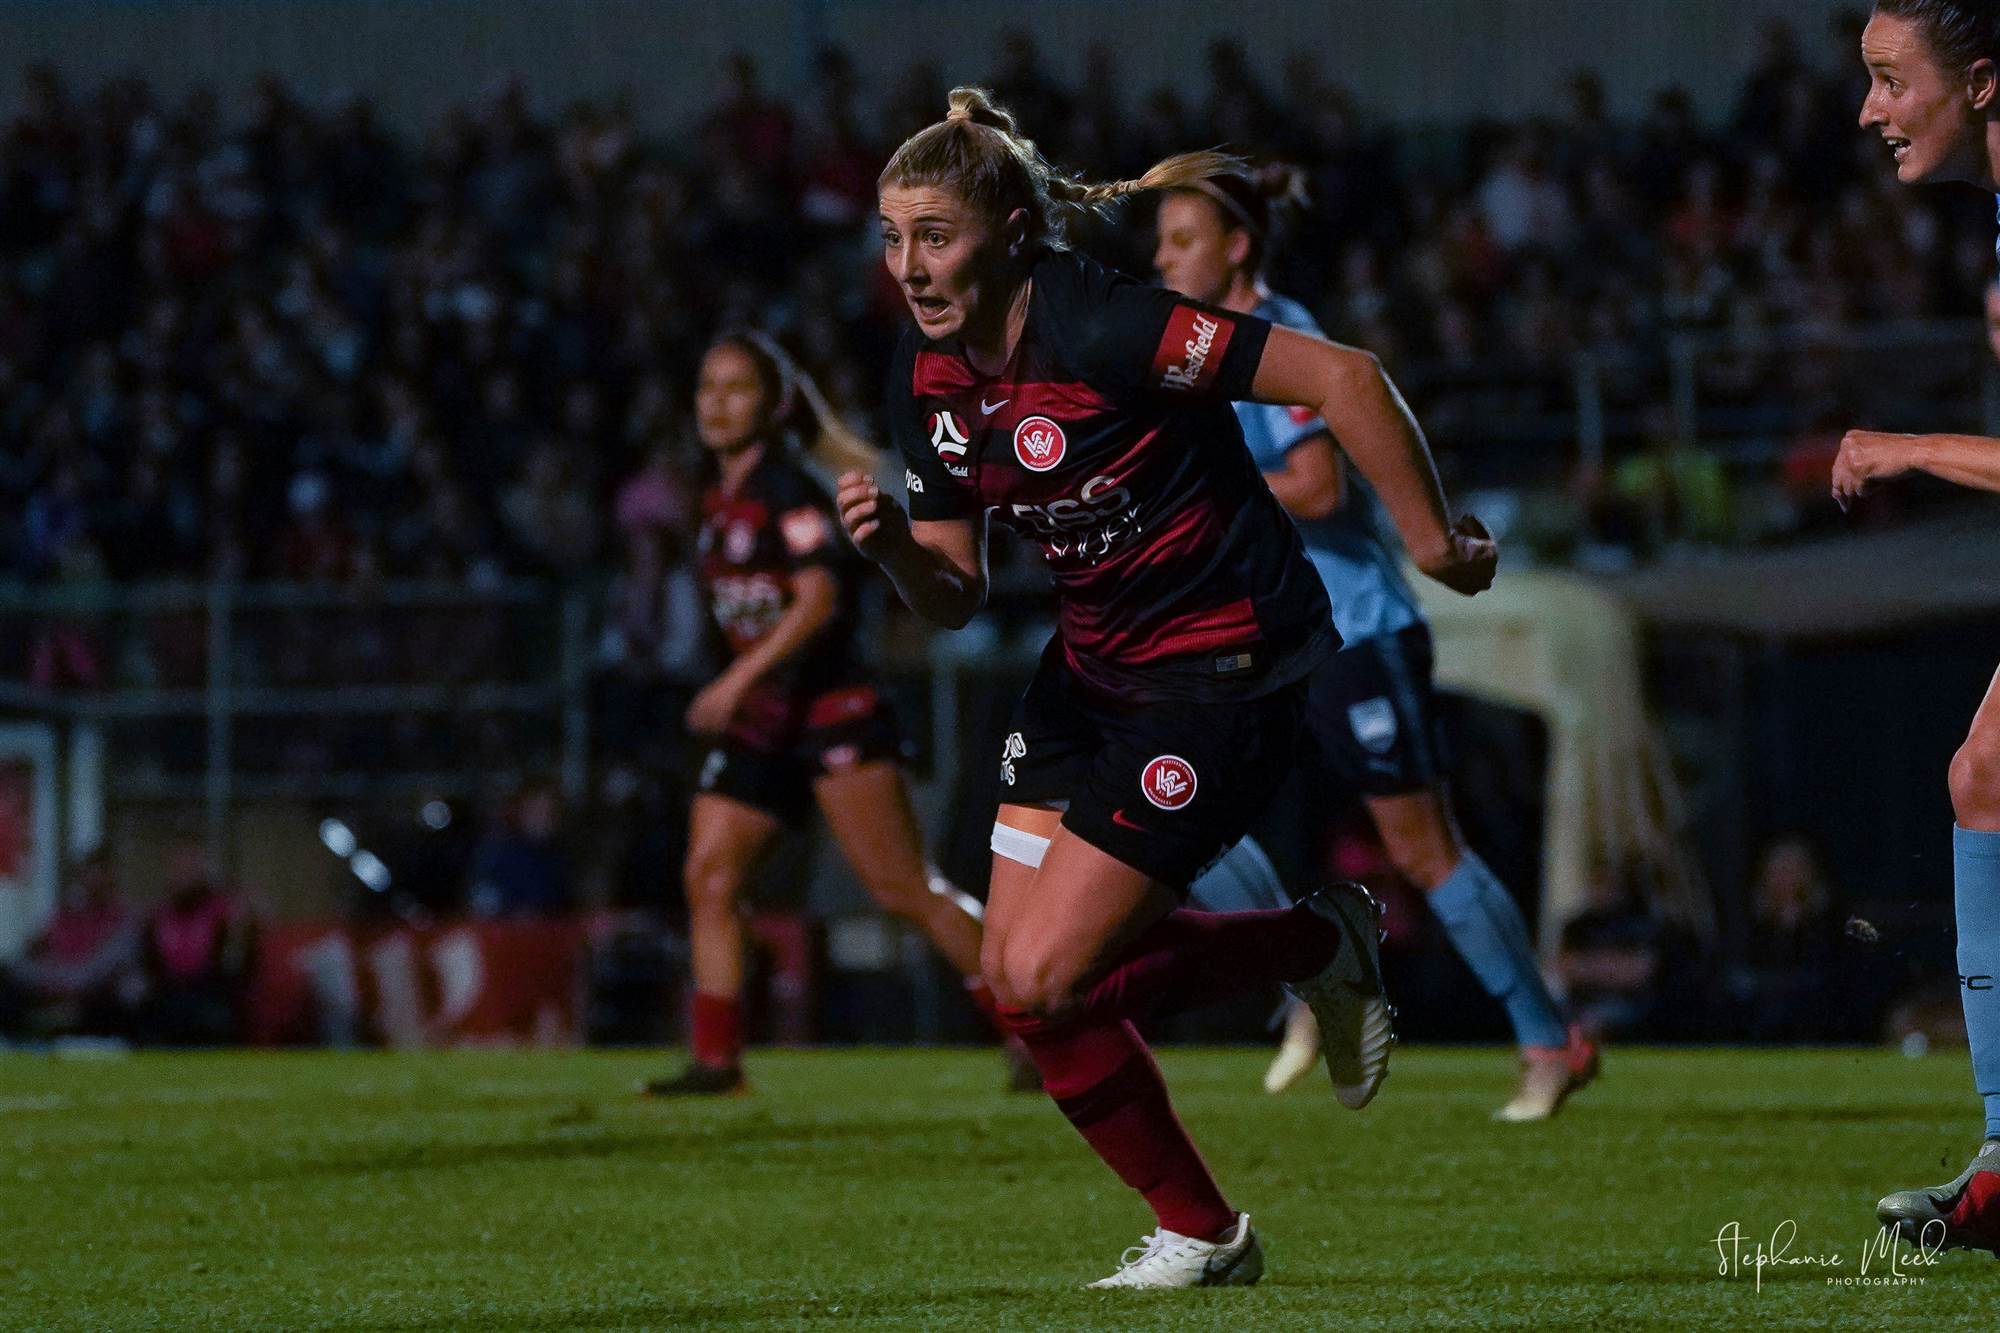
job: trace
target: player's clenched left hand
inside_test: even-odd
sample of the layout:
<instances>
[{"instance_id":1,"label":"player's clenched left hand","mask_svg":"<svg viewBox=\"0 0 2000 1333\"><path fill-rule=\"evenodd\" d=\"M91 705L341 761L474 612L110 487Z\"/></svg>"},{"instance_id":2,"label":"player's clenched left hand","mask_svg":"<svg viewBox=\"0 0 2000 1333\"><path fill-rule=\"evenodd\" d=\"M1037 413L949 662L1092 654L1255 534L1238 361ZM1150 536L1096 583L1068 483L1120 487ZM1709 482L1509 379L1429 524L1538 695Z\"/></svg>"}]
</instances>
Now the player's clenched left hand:
<instances>
[{"instance_id":1,"label":"player's clenched left hand","mask_svg":"<svg viewBox=\"0 0 2000 1333\"><path fill-rule=\"evenodd\" d=\"M1897 476L1911 468L1914 454L1910 444L1919 437L1912 435L1851 429L1842 439L1832 471L1832 495L1843 510L1849 508L1853 500L1861 495L1869 482Z\"/></svg>"},{"instance_id":2,"label":"player's clenched left hand","mask_svg":"<svg viewBox=\"0 0 2000 1333\"><path fill-rule=\"evenodd\" d=\"M1452 526L1449 543L1442 557L1420 566L1425 574L1457 592L1470 596L1488 588L1494 579L1498 558L1498 545L1480 520L1469 513L1460 517Z\"/></svg>"},{"instance_id":3,"label":"player's clenched left hand","mask_svg":"<svg viewBox=\"0 0 2000 1333\"><path fill-rule=\"evenodd\" d=\"M848 472L839 477L836 503L844 527L857 549L873 560L880 561L910 535L907 516L895 499L882 493L874 479L861 472Z\"/></svg>"}]
</instances>

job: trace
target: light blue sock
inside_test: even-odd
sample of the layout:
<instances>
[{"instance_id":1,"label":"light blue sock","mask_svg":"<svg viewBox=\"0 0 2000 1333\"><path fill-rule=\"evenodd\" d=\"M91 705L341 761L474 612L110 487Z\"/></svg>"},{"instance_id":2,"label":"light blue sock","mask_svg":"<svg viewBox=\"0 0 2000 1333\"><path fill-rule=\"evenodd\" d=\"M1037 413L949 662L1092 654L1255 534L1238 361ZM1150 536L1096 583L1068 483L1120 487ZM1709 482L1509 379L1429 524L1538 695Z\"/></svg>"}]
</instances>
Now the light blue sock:
<instances>
[{"instance_id":1,"label":"light blue sock","mask_svg":"<svg viewBox=\"0 0 2000 1333\"><path fill-rule=\"evenodd\" d=\"M1987 1138L2000 1137L2000 988L2000 920L2000 833L1953 827L1954 895L1957 936L1956 956L1975 1083L1984 1103Z\"/></svg>"},{"instance_id":2,"label":"light blue sock","mask_svg":"<svg viewBox=\"0 0 2000 1333\"><path fill-rule=\"evenodd\" d=\"M1292 903L1267 855L1253 838L1245 836L1215 861L1189 888L1189 906L1205 911L1226 912L1288 908Z\"/></svg>"},{"instance_id":3,"label":"light blue sock","mask_svg":"<svg viewBox=\"0 0 2000 1333\"><path fill-rule=\"evenodd\" d=\"M1538 970L1523 917L1514 899L1480 858L1468 850L1446 881L1429 895L1429 901L1455 947L1488 993L1503 1002L1521 1045L1562 1046L1567 1042L1567 1022Z\"/></svg>"}]
</instances>

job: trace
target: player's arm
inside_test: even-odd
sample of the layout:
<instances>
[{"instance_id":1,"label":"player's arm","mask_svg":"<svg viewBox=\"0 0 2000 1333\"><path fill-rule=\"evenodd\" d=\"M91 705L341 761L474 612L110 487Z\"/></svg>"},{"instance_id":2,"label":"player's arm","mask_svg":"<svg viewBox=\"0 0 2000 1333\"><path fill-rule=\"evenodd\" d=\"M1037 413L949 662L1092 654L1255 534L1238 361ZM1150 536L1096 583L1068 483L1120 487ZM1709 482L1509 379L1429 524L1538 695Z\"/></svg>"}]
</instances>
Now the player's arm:
<instances>
[{"instance_id":1,"label":"player's arm","mask_svg":"<svg viewBox=\"0 0 2000 1333\"><path fill-rule=\"evenodd\" d=\"M799 654L834 617L840 597L837 577L830 568L817 564L795 569L791 577L791 601L779 618L757 643L733 660L723 674L736 676L745 685L753 683Z\"/></svg>"},{"instance_id":2,"label":"player's arm","mask_svg":"<svg viewBox=\"0 0 2000 1333\"><path fill-rule=\"evenodd\" d=\"M1329 432L1317 431L1301 439L1285 452L1282 467L1264 472L1266 483L1285 509L1296 518L1307 520L1323 518L1335 512L1344 501L1344 479L1336 444Z\"/></svg>"},{"instance_id":3,"label":"player's arm","mask_svg":"<svg viewBox=\"0 0 2000 1333\"><path fill-rule=\"evenodd\" d=\"M911 520L893 497L883 494L874 479L853 471L841 477L836 501L843 525L858 550L882 568L906 604L922 618L950 629L963 628L985 603L988 585L985 521L982 515L936 520Z\"/></svg>"},{"instance_id":4,"label":"player's arm","mask_svg":"<svg viewBox=\"0 0 2000 1333\"><path fill-rule=\"evenodd\" d=\"M798 654L835 615L839 597L838 577L825 565L807 565L793 570L790 602L763 638L735 659L691 700L685 714L686 726L697 735L724 731L748 692L759 679Z\"/></svg>"},{"instance_id":5,"label":"player's arm","mask_svg":"<svg viewBox=\"0 0 2000 1333\"><path fill-rule=\"evenodd\" d=\"M1250 390L1256 401L1309 408L1327 423L1335 439L1375 489L1420 570L1457 591L1472 593L1491 585L1498 549L1475 518L1468 515L1453 524L1428 444L1401 395L1374 354L1278 326L1271 327Z\"/></svg>"},{"instance_id":6,"label":"player's arm","mask_svg":"<svg viewBox=\"0 0 2000 1333\"><path fill-rule=\"evenodd\" d=\"M1952 434L1914 435L1855 430L1844 435L1832 472L1832 493L1844 510L1870 483L1914 471L1922 471L1959 485L2000 493L2000 438Z\"/></svg>"}]
</instances>

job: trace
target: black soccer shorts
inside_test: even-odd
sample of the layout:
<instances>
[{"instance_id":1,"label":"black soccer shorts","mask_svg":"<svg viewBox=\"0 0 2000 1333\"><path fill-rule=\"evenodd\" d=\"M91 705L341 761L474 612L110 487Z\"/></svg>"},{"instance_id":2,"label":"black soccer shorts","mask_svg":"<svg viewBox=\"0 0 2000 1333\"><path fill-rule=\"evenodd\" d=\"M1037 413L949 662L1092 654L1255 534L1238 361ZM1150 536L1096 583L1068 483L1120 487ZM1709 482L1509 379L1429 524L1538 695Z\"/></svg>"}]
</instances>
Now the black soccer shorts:
<instances>
[{"instance_id":1,"label":"black soccer shorts","mask_svg":"<svg viewBox=\"0 0 2000 1333\"><path fill-rule=\"evenodd\" d=\"M1433 652L1429 627L1419 622L1394 633L1354 641L1319 664L1309 678L1306 726L1317 765L1324 766L1337 785L1371 796L1392 796L1433 788L1444 780L1447 762L1432 676Z\"/></svg>"},{"instance_id":2,"label":"black soccer shorts","mask_svg":"<svg viewBox=\"0 0 2000 1333\"><path fill-rule=\"evenodd\" d=\"M1066 806L1062 824L1076 836L1181 894L1202 869L1240 839L1276 792L1290 769L1302 727L1307 684L1300 681L1248 699L1177 700L1117 708L1087 694L1053 644L1017 707L1002 747L1000 801L1006 803Z\"/></svg>"},{"instance_id":3,"label":"black soccer shorts","mask_svg":"<svg viewBox=\"0 0 2000 1333\"><path fill-rule=\"evenodd\" d=\"M702 793L725 797L763 811L788 824L802 824L813 811L813 782L822 777L880 759L907 763L911 753L887 700L870 684L827 691L798 702L790 717L792 726L753 725L742 714L706 755L696 784Z\"/></svg>"}]
</instances>

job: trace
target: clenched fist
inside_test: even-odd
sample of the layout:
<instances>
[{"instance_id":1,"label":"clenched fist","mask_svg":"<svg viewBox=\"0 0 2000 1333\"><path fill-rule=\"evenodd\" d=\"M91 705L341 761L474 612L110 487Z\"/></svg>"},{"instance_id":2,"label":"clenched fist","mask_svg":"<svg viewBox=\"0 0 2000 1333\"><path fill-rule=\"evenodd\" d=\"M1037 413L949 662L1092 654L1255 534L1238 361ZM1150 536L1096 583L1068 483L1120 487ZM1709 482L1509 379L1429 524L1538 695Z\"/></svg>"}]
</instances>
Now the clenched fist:
<instances>
[{"instance_id":1,"label":"clenched fist","mask_svg":"<svg viewBox=\"0 0 2000 1333\"><path fill-rule=\"evenodd\" d=\"M1913 467L1914 457L1913 442L1921 437L1913 435L1851 429L1842 439L1832 471L1832 495L1844 511L1862 494L1869 483L1899 475Z\"/></svg>"},{"instance_id":2,"label":"clenched fist","mask_svg":"<svg viewBox=\"0 0 2000 1333\"><path fill-rule=\"evenodd\" d=\"M1448 544L1440 556L1419 564L1425 574L1455 591L1469 596L1484 590L1492 584L1497 569L1498 544L1476 516L1465 514L1452 525Z\"/></svg>"},{"instance_id":3,"label":"clenched fist","mask_svg":"<svg viewBox=\"0 0 2000 1333\"><path fill-rule=\"evenodd\" d=\"M858 550L872 560L879 562L910 540L908 518L901 506L891 497L882 493L874 479L863 473L856 471L843 474L838 481L836 504L844 528Z\"/></svg>"}]
</instances>

